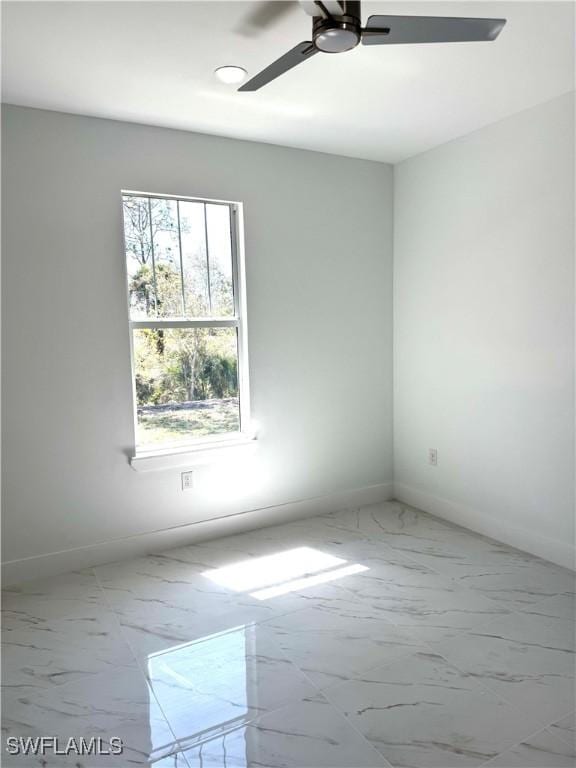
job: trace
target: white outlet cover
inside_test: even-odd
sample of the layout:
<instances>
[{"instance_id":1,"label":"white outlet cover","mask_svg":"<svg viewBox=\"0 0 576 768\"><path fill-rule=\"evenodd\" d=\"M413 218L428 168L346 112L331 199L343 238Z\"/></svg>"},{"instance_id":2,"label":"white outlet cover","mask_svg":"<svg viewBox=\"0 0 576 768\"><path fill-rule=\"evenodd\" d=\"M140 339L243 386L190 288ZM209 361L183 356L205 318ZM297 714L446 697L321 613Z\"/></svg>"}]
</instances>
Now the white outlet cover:
<instances>
[{"instance_id":1,"label":"white outlet cover","mask_svg":"<svg viewBox=\"0 0 576 768\"><path fill-rule=\"evenodd\" d=\"M193 471L181 472L181 482L182 490L189 490L193 489L194 485Z\"/></svg>"}]
</instances>

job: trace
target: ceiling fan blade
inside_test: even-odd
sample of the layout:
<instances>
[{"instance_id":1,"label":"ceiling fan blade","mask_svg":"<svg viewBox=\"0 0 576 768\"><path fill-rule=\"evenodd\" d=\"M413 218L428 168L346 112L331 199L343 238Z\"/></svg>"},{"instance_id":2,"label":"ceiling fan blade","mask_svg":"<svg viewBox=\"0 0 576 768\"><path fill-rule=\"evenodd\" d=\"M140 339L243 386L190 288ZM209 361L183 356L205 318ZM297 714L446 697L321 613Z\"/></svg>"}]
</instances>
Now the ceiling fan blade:
<instances>
[{"instance_id":1,"label":"ceiling fan blade","mask_svg":"<svg viewBox=\"0 0 576 768\"><path fill-rule=\"evenodd\" d=\"M331 16L340 16L344 13L344 9L342 3L338 0L321 0L321 4Z\"/></svg>"},{"instance_id":2,"label":"ceiling fan blade","mask_svg":"<svg viewBox=\"0 0 576 768\"><path fill-rule=\"evenodd\" d=\"M238 89L240 91L255 91L309 58L319 52L312 41L304 41L292 49L254 77Z\"/></svg>"},{"instance_id":3,"label":"ceiling fan blade","mask_svg":"<svg viewBox=\"0 0 576 768\"><path fill-rule=\"evenodd\" d=\"M298 4L297 0L268 0L265 2L259 2L256 6L242 21L237 30L241 34L248 36L254 36L277 22L293 10L298 8Z\"/></svg>"},{"instance_id":4,"label":"ceiling fan blade","mask_svg":"<svg viewBox=\"0 0 576 768\"><path fill-rule=\"evenodd\" d=\"M306 14L312 17L328 17L329 12L324 3L320 2L320 3L315 0L298 0L299 4ZM338 12L341 13L341 10Z\"/></svg>"},{"instance_id":5,"label":"ceiling fan blade","mask_svg":"<svg viewBox=\"0 0 576 768\"><path fill-rule=\"evenodd\" d=\"M368 18L367 23L362 35L362 45L373 45L414 44L483 41L492 41L496 39L506 23L505 19L406 16L395 16L373 15Z\"/></svg>"}]
</instances>

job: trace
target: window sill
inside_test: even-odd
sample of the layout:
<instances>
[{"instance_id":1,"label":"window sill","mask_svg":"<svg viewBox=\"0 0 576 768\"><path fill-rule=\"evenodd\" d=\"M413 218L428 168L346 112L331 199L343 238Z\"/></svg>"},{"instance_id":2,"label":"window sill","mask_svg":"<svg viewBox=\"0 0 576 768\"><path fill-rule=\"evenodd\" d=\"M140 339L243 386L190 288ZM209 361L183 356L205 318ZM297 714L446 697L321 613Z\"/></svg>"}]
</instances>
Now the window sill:
<instances>
[{"instance_id":1,"label":"window sill","mask_svg":"<svg viewBox=\"0 0 576 768\"><path fill-rule=\"evenodd\" d=\"M188 468L199 465L215 463L222 459L253 451L256 444L256 436L243 434L226 439L215 441L206 441L193 446L187 446L179 450L174 449L165 451L145 452L136 455L130 459L130 464L135 471L142 472L165 470L177 468Z\"/></svg>"}]
</instances>

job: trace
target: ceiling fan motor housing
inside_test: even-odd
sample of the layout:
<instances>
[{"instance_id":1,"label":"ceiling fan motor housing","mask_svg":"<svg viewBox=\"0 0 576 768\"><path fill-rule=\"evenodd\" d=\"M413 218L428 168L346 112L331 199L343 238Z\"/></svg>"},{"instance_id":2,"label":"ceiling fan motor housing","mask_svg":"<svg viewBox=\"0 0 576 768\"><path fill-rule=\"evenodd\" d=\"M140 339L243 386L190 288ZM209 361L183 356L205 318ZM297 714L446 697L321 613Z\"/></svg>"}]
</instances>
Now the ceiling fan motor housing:
<instances>
[{"instance_id":1,"label":"ceiling fan motor housing","mask_svg":"<svg viewBox=\"0 0 576 768\"><path fill-rule=\"evenodd\" d=\"M316 48L327 53L338 53L353 49L359 44L361 37L360 1L352 0L348 2L341 2L344 13L342 15L327 17L314 17L313 24L313 37Z\"/></svg>"}]
</instances>

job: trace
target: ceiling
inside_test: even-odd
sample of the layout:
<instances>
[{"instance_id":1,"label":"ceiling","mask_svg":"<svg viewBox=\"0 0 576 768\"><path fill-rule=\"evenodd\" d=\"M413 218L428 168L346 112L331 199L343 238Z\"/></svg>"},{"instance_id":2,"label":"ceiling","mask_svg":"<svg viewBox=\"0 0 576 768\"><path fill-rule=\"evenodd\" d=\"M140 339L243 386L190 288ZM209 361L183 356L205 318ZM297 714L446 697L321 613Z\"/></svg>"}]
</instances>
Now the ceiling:
<instances>
[{"instance_id":1,"label":"ceiling","mask_svg":"<svg viewBox=\"0 0 576 768\"><path fill-rule=\"evenodd\" d=\"M275 24L257 34L247 35L246 21L259 3L211 1L49 2L3 2L3 102L254 140L388 162L396 162L574 89L574 2L560 2L363 2L363 19L372 13L505 17L509 23L494 43L367 47L336 55L319 54L256 93L242 93L215 80L213 70L222 64L239 64L253 75L300 41L311 39L311 19L296 5Z\"/></svg>"}]
</instances>

